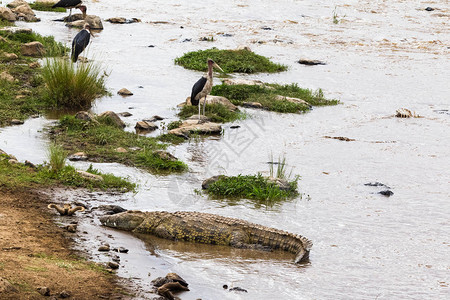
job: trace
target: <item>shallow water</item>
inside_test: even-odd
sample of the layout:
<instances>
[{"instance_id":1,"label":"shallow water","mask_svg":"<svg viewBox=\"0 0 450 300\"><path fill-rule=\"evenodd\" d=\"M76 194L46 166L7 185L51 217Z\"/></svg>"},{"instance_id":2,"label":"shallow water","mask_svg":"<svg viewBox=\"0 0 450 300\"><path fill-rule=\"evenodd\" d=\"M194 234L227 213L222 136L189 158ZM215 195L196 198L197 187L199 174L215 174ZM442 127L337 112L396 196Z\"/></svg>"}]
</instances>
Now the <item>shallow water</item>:
<instances>
[{"instance_id":1,"label":"shallow water","mask_svg":"<svg viewBox=\"0 0 450 300\"><path fill-rule=\"evenodd\" d=\"M90 205L115 202L128 209L155 210L194 210L236 217L304 235L314 241L309 264L299 266L291 263L291 258L206 246L179 245L157 239L144 242L125 233L98 227L97 219L82 221L80 232L87 231L80 246L90 252L94 259L107 262L109 258L95 251L102 242L130 248L129 254L120 254L122 261L119 275L130 278L143 290L148 290L150 281L169 272L176 272L190 283L191 291L180 294L182 299L271 299L276 298L443 299L449 296L450 176L449 141L450 115L436 110L449 110L450 46L448 1L379 1L375 4L367 1L228 1L86 1L89 13L106 18L119 16L141 18L143 23L120 25L103 22L105 29L94 39L84 55L101 63L111 72L107 83L114 96L98 100L92 111L130 111L134 116L124 119L131 131L135 122L156 114L167 118L166 123L175 119L175 106L189 96L191 87L202 73L187 70L173 64L173 59L188 51L214 47L231 49L248 44L253 51L290 66L286 73L243 76L268 82L297 84L312 89L323 88L326 97L341 99L342 105L318 108L304 115L282 114L247 110L252 118L237 122L241 127L233 130L226 125L223 137L194 141L169 149L178 157L188 163L190 171L183 175L155 176L116 164L94 164L96 168L130 178L140 184L138 193L120 197L102 196L89 200ZM210 200L195 193L203 179L219 173L231 175L268 172L271 152L276 157L284 155L293 173L301 175L301 197L272 208L259 207L250 201L233 202ZM49 121L41 118L27 121L24 126L0 128L0 148L20 159L39 163L45 160L46 137L40 131ZM20 24L69 44L77 31L50 20L60 18L61 14L37 12L42 22ZM392 117L399 107L406 107L424 118L400 119ZM394 193L390 199L376 193L383 189L363 185L377 181L389 185ZM301 58L320 59L328 64L319 66L304 66L295 62ZM222 284L248 289L248 294L223 291ZM123 86L135 94L125 98L114 94ZM343 136L357 140L350 142L328 139L323 136ZM215 42L199 42L199 38L212 36ZM333 9L341 20L339 24L333 24ZM440 9L431 12L423 11L428 6ZM78 201L84 197L77 194L71 198ZM87 168L88 164L76 163L78 167ZM148 297L149 293L141 292L139 297ZM263 25L274 30L262 30ZM234 34L225 38L222 33Z\"/></svg>"}]
</instances>

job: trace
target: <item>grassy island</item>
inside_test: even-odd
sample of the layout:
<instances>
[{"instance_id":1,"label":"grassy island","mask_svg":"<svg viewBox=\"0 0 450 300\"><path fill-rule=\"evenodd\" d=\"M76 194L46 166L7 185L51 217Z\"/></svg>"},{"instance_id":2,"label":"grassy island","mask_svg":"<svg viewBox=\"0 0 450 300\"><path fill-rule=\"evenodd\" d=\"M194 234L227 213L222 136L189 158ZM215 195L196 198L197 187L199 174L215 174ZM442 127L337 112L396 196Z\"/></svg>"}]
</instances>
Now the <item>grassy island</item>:
<instances>
[{"instance_id":1,"label":"grassy island","mask_svg":"<svg viewBox=\"0 0 450 300\"><path fill-rule=\"evenodd\" d=\"M187 69L202 71L207 71L207 66L206 62L208 58L212 59L227 73L257 73L262 72L273 73L285 71L287 70L287 66L271 62L268 58L254 53L246 49L238 50L222 50L214 48L206 50L201 50L193 52L189 52L180 57L175 59L175 63L182 66Z\"/></svg>"}]
</instances>

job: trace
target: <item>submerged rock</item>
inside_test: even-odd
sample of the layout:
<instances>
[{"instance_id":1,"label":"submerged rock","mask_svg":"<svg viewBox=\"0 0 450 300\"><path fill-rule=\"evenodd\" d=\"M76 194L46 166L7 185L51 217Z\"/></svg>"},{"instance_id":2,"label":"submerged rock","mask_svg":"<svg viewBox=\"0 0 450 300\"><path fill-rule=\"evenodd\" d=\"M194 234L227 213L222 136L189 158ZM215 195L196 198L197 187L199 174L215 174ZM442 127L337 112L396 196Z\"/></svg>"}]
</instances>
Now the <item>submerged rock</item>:
<instances>
[{"instance_id":1,"label":"submerged rock","mask_svg":"<svg viewBox=\"0 0 450 300\"><path fill-rule=\"evenodd\" d=\"M24 121L16 119L12 119L10 122L11 125L20 125L24 124Z\"/></svg>"},{"instance_id":2,"label":"submerged rock","mask_svg":"<svg viewBox=\"0 0 450 300\"><path fill-rule=\"evenodd\" d=\"M242 292L248 293L246 292L249 292L245 289L238 287L232 287L234 288L230 288L229 291Z\"/></svg>"},{"instance_id":3,"label":"submerged rock","mask_svg":"<svg viewBox=\"0 0 450 300\"><path fill-rule=\"evenodd\" d=\"M388 190L383 190L385 191L380 191L379 194L389 197L393 195L394 193L392 191Z\"/></svg>"},{"instance_id":4,"label":"submerged rock","mask_svg":"<svg viewBox=\"0 0 450 300\"><path fill-rule=\"evenodd\" d=\"M312 66L310 65L326 65L326 63L318 60L311 60L305 59L301 59L297 62L300 64Z\"/></svg>"},{"instance_id":5,"label":"submerged rock","mask_svg":"<svg viewBox=\"0 0 450 300\"><path fill-rule=\"evenodd\" d=\"M242 105L243 107L259 109L263 109L264 108L262 104L258 102L243 102Z\"/></svg>"},{"instance_id":6,"label":"submerged rock","mask_svg":"<svg viewBox=\"0 0 450 300\"><path fill-rule=\"evenodd\" d=\"M88 159L88 157L86 153L82 152L79 152L72 154L67 157L68 160L73 161L87 161Z\"/></svg>"},{"instance_id":7,"label":"submerged rock","mask_svg":"<svg viewBox=\"0 0 450 300\"><path fill-rule=\"evenodd\" d=\"M121 17L113 17L105 20L107 21L114 24L129 24L134 23L141 22L141 20L137 18L125 19L127 18Z\"/></svg>"},{"instance_id":8,"label":"submerged rock","mask_svg":"<svg viewBox=\"0 0 450 300\"><path fill-rule=\"evenodd\" d=\"M133 95L133 93L127 89L125 88L121 88L123 89L120 89L117 93L122 96L129 96Z\"/></svg>"}]
</instances>

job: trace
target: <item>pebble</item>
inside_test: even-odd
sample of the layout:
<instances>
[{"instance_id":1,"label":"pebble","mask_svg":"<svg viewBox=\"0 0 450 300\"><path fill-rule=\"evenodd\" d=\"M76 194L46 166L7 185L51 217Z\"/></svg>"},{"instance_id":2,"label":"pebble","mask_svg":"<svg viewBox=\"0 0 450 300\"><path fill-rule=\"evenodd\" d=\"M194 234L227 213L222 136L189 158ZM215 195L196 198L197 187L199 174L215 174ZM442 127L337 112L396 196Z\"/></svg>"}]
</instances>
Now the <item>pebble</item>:
<instances>
[{"instance_id":1,"label":"pebble","mask_svg":"<svg viewBox=\"0 0 450 300\"><path fill-rule=\"evenodd\" d=\"M112 269L114 270L119 268L119 264L115 262L108 262L108 266Z\"/></svg>"},{"instance_id":2,"label":"pebble","mask_svg":"<svg viewBox=\"0 0 450 300\"><path fill-rule=\"evenodd\" d=\"M39 293L40 294L44 296L50 296L50 289L47 287L38 287L37 290Z\"/></svg>"},{"instance_id":3,"label":"pebble","mask_svg":"<svg viewBox=\"0 0 450 300\"><path fill-rule=\"evenodd\" d=\"M101 245L98 249L98 251L105 252L110 251L110 246L106 244L107 245Z\"/></svg>"}]
</instances>

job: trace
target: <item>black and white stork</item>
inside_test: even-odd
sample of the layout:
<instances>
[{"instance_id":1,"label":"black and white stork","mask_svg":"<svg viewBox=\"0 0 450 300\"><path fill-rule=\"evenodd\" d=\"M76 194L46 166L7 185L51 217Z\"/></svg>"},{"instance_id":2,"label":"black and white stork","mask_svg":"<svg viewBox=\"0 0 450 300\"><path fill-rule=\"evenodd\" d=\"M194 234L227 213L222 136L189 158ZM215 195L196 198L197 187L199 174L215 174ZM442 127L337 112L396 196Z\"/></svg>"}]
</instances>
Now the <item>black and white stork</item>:
<instances>
[{"instance_id":1,"label":"black and white stork","mask_svg":"<svg viewBox=\"0 0 450 300\"><path fill-rule=\"evenodd\" d=\"M89 25L85 24L83 29L75 36L72 42L72 48L71 57L73 62L77 61L78 57L88 45L90 40L90 36L93 35L90 30L91 29Z\"/></svg>"},{"instance_id":2,"label":"black and white stork","mask_svg":"<svg viewBox=\"0 0 450 300\"><path fill-rule=\"evenodd\" d=\"M78 8L78 6L80 6L82 2L81 0L60 0L60 1L53 5L52 8L62 7L63 8L70 9L69 17L71 16L72 8Z\"/></svg>"},{"instance_id":3,"label":"black and white stork","mask_svg":"<svg viewBox=\"0 0 450 300\"><path fill-rule=\"evenodd\" d=\"M205 115L206 99L207 95L211 92L213 83L213 67L218 69L223 72L224 72L219 65L216 64L212 59L208 59L207 63L208 65L208 72L199 79L194 85L192 89L191 96L191 103L194 107L198 105L199 109L199 114L198 118L200 123L200 110L201 100L204 96L203 109L203 115Z\"/></svg>"}]
</instances>

